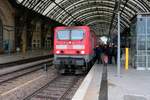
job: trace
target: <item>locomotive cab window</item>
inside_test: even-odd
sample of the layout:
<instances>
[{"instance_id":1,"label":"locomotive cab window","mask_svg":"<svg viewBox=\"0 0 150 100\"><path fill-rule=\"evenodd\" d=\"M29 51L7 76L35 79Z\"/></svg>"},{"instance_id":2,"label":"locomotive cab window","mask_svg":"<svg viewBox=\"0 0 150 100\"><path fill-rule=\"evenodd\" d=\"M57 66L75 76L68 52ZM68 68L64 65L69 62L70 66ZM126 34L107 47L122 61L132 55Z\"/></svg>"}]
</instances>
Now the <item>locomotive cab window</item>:
<instances>
[{"instance_id":1,"label":"locomotive cab window","mask_svg":"<svg viewBox=\"0 0 150 100\"><path fill-rule=\"evenodd\" d=\"M84 36L84 31L82 30L61 30L57 32L57 39L60 40L82 40Z\"/></svg>"},{"instance_id":2,"label":"locomotive cab window","mask_svg":"<svg viewBox=\"0 0 150 100\"><path fill-rule=\"evenodd\" d=\"M60 40L69 40L70 38L70 31L68 30L60 30L62 31L58 31L57 34L57 39Z\"/></svg>"},{"instance_id":3,"label":"locomotive cab window","mask_svg":"<svg viewBox=\"0 0 150 100\"><path fill-rule=\"evenodd\" d=\"M83 30L72 30L71 33L71 40L82 40L84 36L84 34Z\"/></svg>"}]
</instances>

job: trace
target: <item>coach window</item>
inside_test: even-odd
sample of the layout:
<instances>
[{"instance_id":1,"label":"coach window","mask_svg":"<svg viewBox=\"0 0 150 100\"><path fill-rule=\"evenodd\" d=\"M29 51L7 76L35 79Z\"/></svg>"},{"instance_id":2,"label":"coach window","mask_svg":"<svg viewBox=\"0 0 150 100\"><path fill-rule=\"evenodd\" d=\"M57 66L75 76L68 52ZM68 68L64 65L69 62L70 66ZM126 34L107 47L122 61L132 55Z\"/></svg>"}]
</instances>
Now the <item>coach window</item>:
<instances>
[{"instance_id":1,"label":"coach window","mask_svg":"<svg viewBox=\"0 0 150 100\"><path fill-rule=\"evenodd\" d=\"M79 40L83 39L84 35L84 34L83 30L72 30L71 33L71 40Z\"/></svg>"}]
</instances>

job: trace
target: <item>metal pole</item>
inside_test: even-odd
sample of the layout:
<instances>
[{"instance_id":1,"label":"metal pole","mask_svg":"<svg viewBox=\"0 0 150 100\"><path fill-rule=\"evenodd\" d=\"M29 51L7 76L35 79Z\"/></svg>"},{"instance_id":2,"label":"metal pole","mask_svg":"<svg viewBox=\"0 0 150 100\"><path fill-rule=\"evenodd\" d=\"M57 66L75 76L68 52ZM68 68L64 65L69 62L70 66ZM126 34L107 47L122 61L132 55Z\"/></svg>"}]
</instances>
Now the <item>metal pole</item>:
<instances>
[{"instance_id":1,"label":"metal pole","mask_svg":"<svg viewBox=\"0 0 150 100\"><path fill-rule=\"evenodd\" d=\"M117 75L120 76L120 11L118 11L118 38L117 51Z\"/></svg>"},{"instance_id":2,"label":"metal pole","mask_svg":"<svg viewBox=\"0 0 150 100\"><path fill-rule=\"evenodd\" d=\"M8 48L9 56L11 53L11 40L10 42L11 38L10 35L10 31L8 31L9 36L8 43Z\"/></svg>"},{"instance_id":3,"label":"metal pole","mask_svg":"<svg viewBox=\"0 0 150 100\"><path fill-rule=\"evenodd\" d=\"M129 64L129 48L125 48L125 70L128 70Z\"/></svg>"},{"instance_id":4,"label":"metal pole","mask_svg":"<svg viewBox=\"0 0 150 100\"><path fill-rule=\"evenodd\" d=\"M148 41L147 43L148 40L147 38L148 34L147 32L148 26L147 27L148 23L147 25L148 21L147 23L148 20L146 16L146 71L148 68Z\"/></svg>"},{"instance_id":5,"label":"metal pole","mask_svg":"<svg viewBox=\"0 0 150 100\"><path fill-rule=\"evenodd\" d=\"M44 64L44 71L45 71L49 70L47 68L47 64Z\"/></svg>"}]
</instances>

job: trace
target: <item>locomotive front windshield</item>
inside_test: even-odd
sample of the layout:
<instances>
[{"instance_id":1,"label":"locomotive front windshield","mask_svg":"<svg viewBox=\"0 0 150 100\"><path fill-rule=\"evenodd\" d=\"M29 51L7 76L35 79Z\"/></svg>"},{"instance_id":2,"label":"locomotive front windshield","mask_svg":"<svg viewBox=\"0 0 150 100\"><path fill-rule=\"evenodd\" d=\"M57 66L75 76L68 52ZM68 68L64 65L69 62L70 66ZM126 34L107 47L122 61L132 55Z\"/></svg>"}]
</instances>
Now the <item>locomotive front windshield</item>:
<instances>
[{"instance_id":1,"label":"locomotive front windshield","mask_svg":"<svg viewBox=\"0 0 150 100\"><path fill-rule=\"evenodd\" d=\"M79 40L83 39L84 35L84 31L82 30L60 30L62 31L58 31L57 34L57 38L60 40Z\"/></svg>"},{"instance_id":2,"label":"locomotive front windshield","mask_svg":"<svg viewBox=\"0 0 150 100\"><path fill-rule=\"evenodd\" d=\"M58 31L57 36L58 39L61 40L69 40L70 39L70 35L69 37L70 33L69 30L60 30L62 31Z\"/></svg>"}]
</instances>

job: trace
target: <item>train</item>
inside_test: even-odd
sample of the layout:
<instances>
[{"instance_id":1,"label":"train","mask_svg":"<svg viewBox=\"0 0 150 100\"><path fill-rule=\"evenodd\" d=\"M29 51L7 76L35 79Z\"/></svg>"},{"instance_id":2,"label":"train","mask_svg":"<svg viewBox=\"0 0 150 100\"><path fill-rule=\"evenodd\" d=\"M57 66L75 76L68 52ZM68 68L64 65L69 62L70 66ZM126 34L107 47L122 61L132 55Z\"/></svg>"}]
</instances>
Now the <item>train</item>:
<instances>
[{"instance_id":1,"label":"train","mask_svg":"<svg viewBox=\"0 0 150 100\"><path fill-rule=\"evenodd\" d=\"M54 29L54 64L58 69L60 74L64 73L69 72L77 74L84 73L88 72L95 60L94 61L95 55L94 48L96 47L97 43L97 39L95 34L94 31L91 30L89 26L59 26Z\"/></svg>"}]
</instances>

